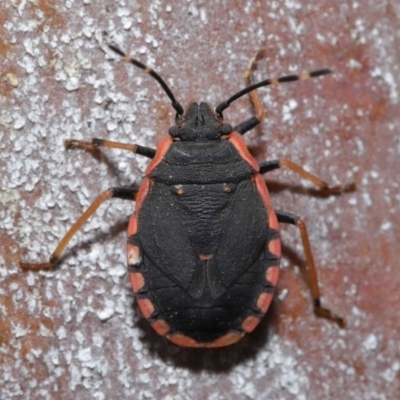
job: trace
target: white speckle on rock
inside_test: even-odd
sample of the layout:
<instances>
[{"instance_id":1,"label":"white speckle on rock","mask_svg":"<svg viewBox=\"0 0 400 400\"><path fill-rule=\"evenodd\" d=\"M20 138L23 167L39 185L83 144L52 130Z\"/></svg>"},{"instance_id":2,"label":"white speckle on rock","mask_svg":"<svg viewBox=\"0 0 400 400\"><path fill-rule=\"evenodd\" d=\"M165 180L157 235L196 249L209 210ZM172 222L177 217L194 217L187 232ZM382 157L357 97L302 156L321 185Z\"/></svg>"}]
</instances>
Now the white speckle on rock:
<instances>
[{"instance_id":1,"label":"white speckle on rock","mask_svg":"<svg viewBox=\"0 0 400 400\"><path fill-rule=\"evenodd\" d=\"M13 325L12 330L13 336L16 338L21 338L25 336L28 332L28 330L24 327L18 324L14 324L16 325Z\"/></svg>"},{"instance_id":2,"label":"white speckle on rock","mask_svg":"<svg viewBox=\"0 0 400 400\"><path fill-rule=\"evenodd\" d=\"M392 223L389 221L385 221L387 222L383 222L380 227L380 231L383 232L390 230L392 227Z\"/></svg>"},{"instance_id":3,"label":"white speckle on rock","mask_svg":"<svg viewBox=\"0 0 400 400\"><path fill-rule=\"evenodd\" d=\"M285 288L283 289L282 289L277 298L281 301L283 301L287 295L288 294L288 290L289 289Z\"/></svg>"},{"instance_id":4,"label":"white speckle on rock","mask_svg":"<svg viewBox=\"0 0 400 400\"><path fill-rule=\"evenodd\" d=\"M34 273L31 273L27 274L27 282L28 286L34 286L35 282L35 275Z\"/></svg>"},{"instance_id":5,"label":"white speckle on rock","mask_svg":"<svg viewBox=\"0 0 400 400\"><path fill-rule=\"evenodd\" d=\"M363 196L362 194L364 201L365 205L368 207L372 206L372 204L373 204L370 196L369 193L363 193Z\"/></svg>"},{"instance_id":6,"label":"white speckle on rock","mask_svg":"<svg viewBox=\"0 0 400 400\"><path fill-rule=\"evenodd\" d=\"M353 206L357 205L357 198L353 196L352 198L351 196L348 200L348 204L350 205L354 205Z\"/></svg>"},{"instance_id":7,"label":"white speckle on rock","mask_svg":"<svg viewBox=\"0 0 400 400\"><path fill-rule=\"evenodd\" d=\"M391 366L391 367L382 372L381 375L386 382L391 383L396 382L394 381L398 380L398 376L400 369L400 363L399 361L395 361Z\"/></svg>"},{"instance_id":8,"label":"white speckle on rock","mask_svg":"<svg viewBox=\"0 0 400 400\"><path fill-rule=\"evenodd\" d=\"M390 91L389 97L393 104L397 104L399 99L399 95L396 82L392 73L388 71L384 73L383 77L386 83L389 85Z\"/></svg>"},{"instance_id":9,"label":"white speckle on rock","mask_svg":"<svg viewBox=\"0 0 400 400\"><path fill-rule=\"evenodd\" d=\"M53 331L52 331L46 327L42 324L40 324L40 332L39 332L42 337L53 337L54 335Z\"/></svg>"},{"instance_id":10,"label":"white speckle on rock","mask_svg":"<svg viewBox=\"0 0 400 400\"><path fill-rule=\"evenodd\" d=\"M353 59L350 59L347 64L349 68L359 70L362 68L362 64L358 61Z\"/></svg>"},{"instance_id":11,"label":"white speckle on rock","mask_svg":"<svg viewBox=\"0 0 400 400\"><path fill-rule=\"evenodd\" d=\"M200 11L200 19L203 23L207 23L207 13L205 8L201 8Z\"/></svg>"},{"instance_id":12,"label":"white speckle on rock","mask_svg":"<svg viewBox=\"0 0 400 400\"><path fill-rule=\"evenodd\" d=\"M68 78L65 83L65 88L69 91L74 91L78 89L79 87L79 78L74 76Z\"/></svg>"},{"instance_id":13,"label":"white speckle on rock","mask_svg":"<svg viewBox=\"0 0 400 400\"><path fill-rule=\"evenodd\" d=\"M117 129L118 127L118 123L115 121L109 121L107 124L107 129L110 133L111 132Z\"/></svg>"},{"instance_id":14,"label":"white speckle on rock","mask_svg":"<svg viewBox=\"0 0 400 400\"><path fill-rule=\"evenodd\" d=\"M283 107L282 111L283 115L282 122L286 122L293 123L292 116L291 112L297 108L298 106L298 102L294 99L290 99L286 105L283 105Z\"/></svg>"},{"instance_id":15,"label":"white speckle on rock","mask_svg":"<svg viewBox=\"0 0 400 400\"><path fill-rule=\"evenodd\" d=\"M126 30L130 30L132 27L134 23L134 19L130 17L123 17L121 20L123 28Z\"/></svg>"},{"instance_id":16,"label":"white speckle on rock","mask_svg":"<svg viewBox=\"0 0 400 400\"><path fill-rule=\"evenodd\" d=\"M116 308L112 307L108 306L101 310L96 313L98 317L101 321L105 321L109 319L114 315L115 309Z\"/></svg>"},{"instance_id":17,"label":"white speckle on rock","mask_svg":"<svg viewBox=\"0 0 400 400\"><path fill-rule=\"evenodd\" d=\"M18 87L19 82L18 78L15 74L11 73L7 73L4 78L6 82L12 86L13 88Z\"/></svg>"},{"instance_id":18,"label":"white speckle on rock","mask_svg":"<svg viewBox=\"0 0 400 400\"><path fill-rule=\"evenodd\" d=\"M371 177L375 179L378 179L380 176L379 172L374 170L371 170L370 173Z\"/></svg>"},{"instance_id":19,"label":"white speckle on rock","mask_svg":"<svg viewBox=\"0 0 400 400\"><path fill-rule=\"evenodd\" d=\"M77 386L81 384L81 375L77 367L73 364L70 367L70 377L69 386L71 391L74 391L76 387Z\"/></svg>"},{"instance_id":20,"label":"white speckle on rock","mask_svg":"<svg viewBox=\"0 0 400 400\"><path fill-rule=\"evenodd\" d=\"M378 344L378 340L375 334L370 334L363 342L362 344L364 349L368 351L372 351L377 349Z\"/></svg>"},{"instance_id":21,"label":"white speckle on rock","mask_svg":"<svg viewBox=\"0 0 400 400\"><path fill-rule=\"evenodd\" d=\"M13 128L17 130L18 130L22 129L25 125L26 120L25 117L24 117L20 115L14 115L14 119Z\"/></svg>"},{"instance_id":22,"label":"white speckle on rock","mask_svg":"<svg viewBox=\"0 0 400 400\"><path fill-rule=\"evenodd\" d=\"M64 326L62 326L56 331L56 335L59 340L62 340L66 338L67 336L67 332Z\"/></svg>"},{"instance_id":23,"label":"white speckle on rock","mask_svg":"<svg viewBox=\"0 0 400 400\"><path fill-rule=\"evenodd\" d=\"M91 348L87 347L89 348L80 349L78 353L78 359L84 364L86 364L92 362Z\"/></svg>"}]
</instances>

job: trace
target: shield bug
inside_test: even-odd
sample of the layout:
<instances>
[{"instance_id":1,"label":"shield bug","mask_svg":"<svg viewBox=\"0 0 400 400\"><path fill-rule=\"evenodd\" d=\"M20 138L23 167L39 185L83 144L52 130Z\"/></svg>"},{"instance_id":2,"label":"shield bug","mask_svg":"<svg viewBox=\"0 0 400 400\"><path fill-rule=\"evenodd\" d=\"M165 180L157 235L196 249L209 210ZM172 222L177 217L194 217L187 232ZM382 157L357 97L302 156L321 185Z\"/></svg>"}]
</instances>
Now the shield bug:
<instances>
[{"instance_id":1,"label":"shield bug","mask_svg":"<svg viewBox=\"0 0 400 400\"><path fill-rule=\"evenodd\" d=\"M79 148L89 150L100 147L124 149L151 159L140 188L126 187L113 187L100 194L65 235L47 263L20 263L23 270L37 270L55 267L69 241L105 200L116 198L136 201L135 210L129 222L127 250L128 266L131 283L141 312L158 333L178 345L192 347L218 347L233 344L256 327L269 307L278 278L281 253L279 223L293 224L299 228L309 271L314 310L316 315L332 320L340 326L344 326L344 320L321 306L317 276L305 222L295 214L273 209L262 174L280 168L288 168L323 190L340 193L351 185L331 187L325 182L291 161L280 159L257 163L248 150L241 136L258 125L264 116L264 110L256 89L264 86L322 76L331 73L327 68L300 75L290 75L254 83L253 73L264 54L260 50L252 60L245 74L246 87L218 105L215 109L207 103L192 103L184 110L164 80L154 71L135 59L128 56L118 48L110 45L111 49L126 61L142 69L157 80L169 98L176 113L175 123L156 149L130 144L119 143L96 138L89 142L71 139L65 142L67 148ZM233 127L224 121L223 112L233 102L248 93L257 114Z\"/></svg>"}]
</instances>

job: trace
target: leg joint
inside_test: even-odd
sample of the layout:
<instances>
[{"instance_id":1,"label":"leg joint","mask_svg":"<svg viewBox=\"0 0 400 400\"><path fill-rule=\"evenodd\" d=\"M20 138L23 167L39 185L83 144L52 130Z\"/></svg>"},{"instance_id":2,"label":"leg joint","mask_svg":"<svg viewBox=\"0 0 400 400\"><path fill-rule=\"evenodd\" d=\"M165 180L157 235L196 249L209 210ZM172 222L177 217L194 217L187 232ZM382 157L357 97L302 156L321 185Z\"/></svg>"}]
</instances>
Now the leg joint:
<instances>
[{"instance_id":1,"label":"leg joint","mask_svg":"<svg viewBox=\"0 0 400 400\"><path fill-rule=\"evenodd\" d=\"M283 223L300 226L300 225L304 225L304 223L300 218L298 215L288 212L279 210L275 210L275 212L277 216L278 222Z\"/></svg>"},{"instance_id":2,"label":"leg joint","mask_svg":"<svg viewBox=\"0 0 400 400\"><path fill-rule=\"evenodd\" d=\"M111 193L111 197L126 200L135 200L137 195L138 189L129 187L114 187L107 190Z\"/></svg>"}]
</instances>

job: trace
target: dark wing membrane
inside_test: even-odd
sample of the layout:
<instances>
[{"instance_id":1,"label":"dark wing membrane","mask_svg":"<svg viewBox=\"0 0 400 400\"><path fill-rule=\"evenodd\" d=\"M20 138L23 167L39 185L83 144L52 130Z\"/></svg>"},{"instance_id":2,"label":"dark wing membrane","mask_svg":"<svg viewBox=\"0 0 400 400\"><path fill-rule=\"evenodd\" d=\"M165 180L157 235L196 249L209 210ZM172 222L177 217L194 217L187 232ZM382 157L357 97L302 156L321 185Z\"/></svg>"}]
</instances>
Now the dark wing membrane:
<instances>
[{"instance_id":1,"label":"dark wing membrane","mask_svg":"<svg viewBox=\"0 0 400 400\"><path fill-rule=\"evenodd\" d=\"M165 184L155 183L151 188L149 193L145 199L140 210L138 220L138 236L144 252L154 265L167 276L170 280L174 282L185 291L189 290L194 297L198 297L203 292L205 279L203 277L205 273L202 269L204 267L194 252L185 228L174 206L174 202L170 188ZM190 283L195 278L196 282Z\"/></svg>"},{"instance_id":2,"label":"dark wing membrane","mask_svg":"<svg viewBox=\"0 0 400 400\"><path fill-rule=\"evenodd\" d=\"M224 222L224 227L218 249L216 253L208 263L207 270L207 275L209 284L213 298L217 298L224 292L248 269L255 263L265 249L268 237L268 216L260 194L251 180L245 180L238 184L230 210Z\"/></svg>"}]
</instances>

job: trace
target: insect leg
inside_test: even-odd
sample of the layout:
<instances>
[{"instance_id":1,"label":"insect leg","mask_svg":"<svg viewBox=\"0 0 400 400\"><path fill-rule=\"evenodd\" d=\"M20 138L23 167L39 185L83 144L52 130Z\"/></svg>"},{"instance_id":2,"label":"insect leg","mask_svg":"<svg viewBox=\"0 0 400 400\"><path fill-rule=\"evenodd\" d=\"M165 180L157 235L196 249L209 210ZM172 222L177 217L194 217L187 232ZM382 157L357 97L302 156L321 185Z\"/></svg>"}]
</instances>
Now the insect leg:
<instances>
[{"instance_id":1,"label":"insect leg","mask_svg":"<svg viewBox=\"0 0 400 400\"><path fill-rule=\"evenodd\" d=\"M311 292L313 299L314 311L316 315L333 321L342 328L346 325L344 319L331 312L330 310L321 306L320 297L320 293L315 265L308 236L307 228L305 222L297 215L287 212L279 210L275 210L279 223L285 223L297 226L299 228L300 232L306 259L308 266L309 277L310 277Z\"/></svg>"},{"instance_id":2,"label":"insect leg","mask_svg":"<svg viewBox=\"0 0 400 400\"><path fill-rule=\"evenodd\" d=\"M121 149L130 151L137 154L151 158L155 157L156 150L151 148L133 144L120 143L102 139L94 138L91 142L87 142L79 140L72 139L68 139L64 141L64 146L68 149L74 149L78 148L83 149L88 151L92 151L98 149L98 147L104 147Z\"/></svg>"},{"instance_id":3,"label":"insect leg","mask_svg":"<svg viewBox=\"0 0 400 400\"><path fill-rule=\"evenodd\" d=\"M339 193L356 189L355 188L355 183L353 182L342 185L331 186L326 182L322 180L316 176L306 171L300 166L289 160L285 159L277 159L264 162L259 164L260 170L260 174L263 174L279 168L283 168L285 167L290 169L299 175L303 178L311 182L320 188L326 191L333 193Z\"/></svg>"},{"instance_id":4,"label":"insect leg","mask_svg":"<svg viewBox=\"0 0 400 400\"><path fill-rule=\"evenodd\" d=\"M234 130L241 134L243 134L247 132L259 124L261 120L265 117L264 109L260 98L256 90L254 90L249 93L251 101L256 111L256 115L241 123L240 123L234 127ZM258 62L266 55L263 49L259 49L255 56L251 59L248 69L244 72L244 77L247 87L255 83L253 72L257 69Z\"/></svg>"},{"instance_id":5,"label":"insect leg","mask_svg":"<svg viewBox=\"0 0 400 400\"><path fill-rule=\"evenodd\" d=\"M24 270L33 270L50 269L56 266L63 251L71 239L83 225L95 212L104 201L113 198L118 198L126 200L135 200L137 195L138 189L129 187L113 187L101 193L81 216L72 226L62 239L51 256L48 262L44 263L30 263L20 262L20 268Z\"/></svg>"}]
</instances>

